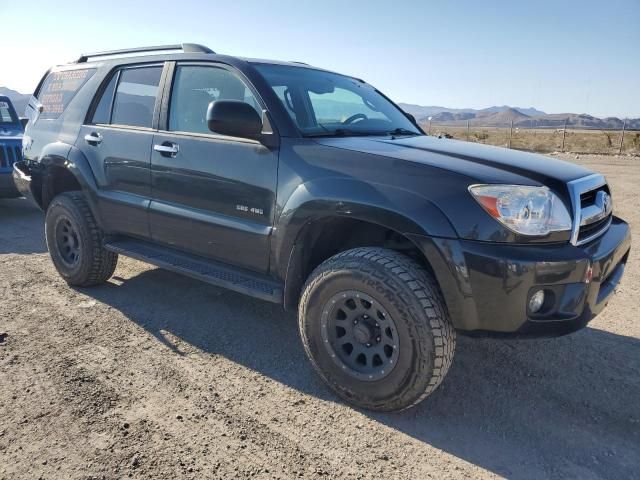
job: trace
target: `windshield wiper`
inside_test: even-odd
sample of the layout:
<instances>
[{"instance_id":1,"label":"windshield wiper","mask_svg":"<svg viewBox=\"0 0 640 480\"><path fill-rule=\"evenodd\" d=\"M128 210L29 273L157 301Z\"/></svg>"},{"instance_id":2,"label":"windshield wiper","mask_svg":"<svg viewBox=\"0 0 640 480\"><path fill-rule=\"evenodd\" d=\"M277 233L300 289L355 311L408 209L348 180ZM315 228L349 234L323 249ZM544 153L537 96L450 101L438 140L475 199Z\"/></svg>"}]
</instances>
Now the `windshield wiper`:
<instances>
[{"instance_id":1,"label":"windshield wiper","mask_svg":"<svg viewBox=\"0 0 640 480\"><path fill-rule=\"evenodd\" d=\"M333 136L337 137L352 136L362 136L385 135L387 132L362 131L340 128L334 130L330 130L320 125L323 128L325 128L326 132L319 133L306 135L306 136L311 137L318 137Z\"/></svg>"},{"instance_id":2,"label":"windshield wiper","mask_svg":"<svg viewBox=\"0 0 640 480\"><path fill-rule=\"evenodd\" d=\"M411 130L410 130L403 128L397 128L393 130L387 133L393 136L394 135L408 135L415 136L420 135L422 134Z\"/></svg>"}]
</instances>

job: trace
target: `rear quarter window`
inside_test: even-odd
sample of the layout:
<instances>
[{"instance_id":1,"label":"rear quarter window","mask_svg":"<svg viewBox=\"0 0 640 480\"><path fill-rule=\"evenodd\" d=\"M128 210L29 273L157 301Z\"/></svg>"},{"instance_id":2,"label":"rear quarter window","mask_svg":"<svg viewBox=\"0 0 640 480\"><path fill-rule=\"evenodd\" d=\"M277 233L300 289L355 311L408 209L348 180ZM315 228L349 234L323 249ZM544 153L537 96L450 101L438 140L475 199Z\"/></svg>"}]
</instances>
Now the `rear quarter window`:
<instances>
[{"instance_id":1,"label":"rear quarter window","mask_svg":"<svg viewBox=\"0 0 640 480\"><path fill-rule=\"evenodd\" d=\"M76 94L95 72L95 69L77 69L50 73L42 84L37 96L38 100L43 106L43 110L40 116L41 119L57 119L65 110Z\"/></svg>"}]
</instances>

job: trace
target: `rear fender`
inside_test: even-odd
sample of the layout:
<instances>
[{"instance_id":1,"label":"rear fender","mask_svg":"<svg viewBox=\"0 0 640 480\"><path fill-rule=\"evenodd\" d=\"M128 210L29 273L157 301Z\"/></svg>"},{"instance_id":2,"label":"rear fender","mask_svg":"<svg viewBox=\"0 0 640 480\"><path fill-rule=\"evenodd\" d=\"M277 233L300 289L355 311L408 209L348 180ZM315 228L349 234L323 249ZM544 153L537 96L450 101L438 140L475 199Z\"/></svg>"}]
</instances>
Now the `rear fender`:
<instances>
[{"instance_id":1,"label":"rear fender","mask_svg":"<svg viewBox=\"0 0 640 480\"><path fill-rule=\"evenodd\" d=\"M48 145L43 148L40 162L42 173L42 193L41 206L45 209L53 198L54 193L52 189L54 176L53 175L54 171L53 167L63 168L72 174L80 186L82 191L85 195L90 208L99 225L101 220L97 214L97 184L89 163L87 159L81 151L75 147L61 142L57 142Z\"/></svg>"}]
</instances>

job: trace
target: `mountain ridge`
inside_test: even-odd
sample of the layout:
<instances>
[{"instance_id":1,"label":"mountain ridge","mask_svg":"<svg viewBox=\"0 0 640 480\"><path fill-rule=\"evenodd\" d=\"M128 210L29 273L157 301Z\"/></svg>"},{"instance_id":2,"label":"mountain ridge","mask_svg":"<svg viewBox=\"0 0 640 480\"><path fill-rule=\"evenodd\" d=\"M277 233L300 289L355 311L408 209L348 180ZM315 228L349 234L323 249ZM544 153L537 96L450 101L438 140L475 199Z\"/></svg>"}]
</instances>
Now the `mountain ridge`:
<instances>
[{"instance_id":1,"label":"mountain ridge","mask_svg":"<svg viewBox=\"0 0 640 480\"><path fill-rule=\"evenodd\" d=\"M433 124L453 126L462 126L468 123L473 126L508 126L513 121L514 127L549 127L562 128L566 119L567 126L586 128L609 129L622 129L625 121L617 117L600 118L587 114L564 113L548 114L532 107L524 108L506 106L494 106L483 109L457 109L435 106L423 106L414 104L401 103L397 104L406 112L412 114L420 123L427 123L430 117ZM640 118L626 119L626 129L640 129Z\"/></svg>"}]
</instances>

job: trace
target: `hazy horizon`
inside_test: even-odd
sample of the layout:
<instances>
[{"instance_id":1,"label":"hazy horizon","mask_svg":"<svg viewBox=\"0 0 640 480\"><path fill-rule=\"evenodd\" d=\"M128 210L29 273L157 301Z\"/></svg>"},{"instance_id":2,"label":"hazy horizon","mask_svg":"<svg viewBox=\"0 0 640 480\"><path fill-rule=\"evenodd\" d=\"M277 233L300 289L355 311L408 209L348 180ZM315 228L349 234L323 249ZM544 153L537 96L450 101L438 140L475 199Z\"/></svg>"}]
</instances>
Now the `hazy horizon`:
<instances>
[{"instance_id":1,"label":"hazy horizon","mask_svg":"<svg viewBox=\"0 0 640 480\"><path fill-rule=\"evenodd\" d=\"M365 79L399 103L460 109L465 108L481 109L493 106L533 107L548 113L584 113L598 117L640 118L640 54L640 30L636 23L640 13L640 2L633 0L613 0L603 10L601 2L554 2L548 1L488 4L466 1L431 4L415 0L394 6L385 1L349 2L326 0L321 7L301 8L299 2L287 0L268 8L256 0L219 5L184 0L176 10L174 2L160 1L148 6L132 2L113 1L95 17L86 15L86 2L69 1L55 7L55 22L45 13L51 8L49 2L37 0L28 3L13 3L0 5L4 39L20 39L4 51L0 85L24 93L30 93L49 66L71 61L83 52L147 45L189 42L202 43L221 53L250 57L301 61Z\"/></svg>"}]
</instances>

